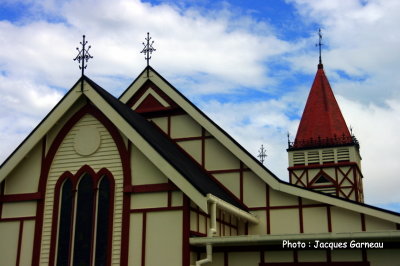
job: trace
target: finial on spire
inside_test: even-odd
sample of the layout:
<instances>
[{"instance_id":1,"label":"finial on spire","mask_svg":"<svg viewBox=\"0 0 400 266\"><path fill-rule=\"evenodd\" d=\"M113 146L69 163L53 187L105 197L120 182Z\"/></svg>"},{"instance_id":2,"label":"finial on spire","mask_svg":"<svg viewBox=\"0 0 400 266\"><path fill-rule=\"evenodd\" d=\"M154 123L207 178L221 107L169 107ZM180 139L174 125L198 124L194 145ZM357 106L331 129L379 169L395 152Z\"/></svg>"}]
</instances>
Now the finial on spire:
<instances>
[{"instance_id":1,"label":"finial on spire","mask_svg":"<svg viewBox=\"0 0 400 266\"><path fill-rule=\"evenodd\" d=\"M321 48L323 44L322 41L322 36L321 29L320 27L318 33L319 37L319 41L317 45L316 43L316 46L319 46L319 62L318 66L319 70L321 68L323 68L321 53L322 54Z\"/></svg>"},{"instance_id":2,"label":"finial on spire","mask_svg":"<svg viewBox=\"0 0 400 266\"><path fill-rule=\"evenodd\" d=\"M257 156L260 160L261 163L264 164L264 161L267 156L266 154L266 150L263 146L262 144L261 147L258 152L259 152L259 155Z\"/></svg>"},{"instance_id":3,"label":"finial on spire","mask_svg":"<svg viewBox=\"0 0 400 266\"><path fill-rule=\"evenodd\" d=\"M85 46L89 42L85 41L85 35L83 35L83 41L79 43L82 45L82 49L80 51L79 47L75 48L78 50L78 55L73 59L74 61L78 60L79 65L80 63L79 67L81 70L82 76L84 76L84 70L86 69L88 60L94 57L90 55L89 51L91 47L89 44L89 46L86 50Z\"/></svg>"},{"instance_id":4,"label":"finial on spire","mask_svg":"<svg viewBox=\"0 0 400 266\"><path fill-rule=\"evenodd\" d=\"M147 62L147 66L149 66L149 61L151 58L152 51L153 52L157 50L152 46L154 42L153 40L150 44L151 37L149 35L149 31L147 34L147 38L145 38L146 42L147 43L143 42L144 47L142 51L139 53L144 53L145 55L145 59Z\"/></svg>"}]
</instances>

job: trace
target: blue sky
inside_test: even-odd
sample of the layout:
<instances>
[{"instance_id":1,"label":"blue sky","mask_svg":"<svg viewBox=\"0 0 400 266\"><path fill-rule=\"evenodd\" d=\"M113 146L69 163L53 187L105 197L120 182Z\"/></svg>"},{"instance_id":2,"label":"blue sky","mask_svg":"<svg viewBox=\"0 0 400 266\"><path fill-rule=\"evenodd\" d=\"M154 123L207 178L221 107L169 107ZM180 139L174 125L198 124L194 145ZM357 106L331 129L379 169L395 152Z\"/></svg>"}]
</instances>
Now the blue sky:
<instances>
[{"instance_id":1,"label":"blue sky","mask_svg":"<svg viewBox=\"0 0 400 266\"><path fill-rule=\"evenodd\" d=\"M397 188L400 184L397 174L400 170L398 150L400 145L398 134L400 130L400 79L396 78L400 69L400 33L397 28L400 23L400 3L395 0L351 0L345 1L279 0L251 1L237 0L225 1L191 0L187 1L91 0L2 0L0 7L0 161L4 160L78 79L80 74L78 66L72 59L76 56L76 49L84 33L92 47L91 52L94 57L88 64L87 75L116 96L120 95L145 66L146 62L140 52L147 31L151 32L156 50L151 61L152 66L254 155L263 143L267 150L266 166L283 180L287 180L286 132L294 135L317 68L318 58L318 27L323 29L323 59L324 67L348 125L352 126L360 142L363 161L364 183L367 203L399 211L400 195Z\"/></svg>"}]
</instances>

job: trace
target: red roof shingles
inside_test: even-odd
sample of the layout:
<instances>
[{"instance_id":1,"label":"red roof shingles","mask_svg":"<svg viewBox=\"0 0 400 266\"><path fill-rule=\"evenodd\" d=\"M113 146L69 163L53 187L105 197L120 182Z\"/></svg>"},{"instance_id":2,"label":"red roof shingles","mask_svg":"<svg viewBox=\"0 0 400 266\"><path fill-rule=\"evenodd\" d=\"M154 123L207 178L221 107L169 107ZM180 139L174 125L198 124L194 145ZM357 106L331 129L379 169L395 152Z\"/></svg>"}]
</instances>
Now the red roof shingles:
<instances>
[{"instance_id":1,"label":"red roof shingles","mask_svg":"<svg viewBox=\"0 0 400 266\"><path fill-rule=\"evenodd\" d=\"M306 103L296 136L293 148L301 148L313 146L328 146L352 143L352 138L346 124L332 90L323 69L323 65L319 64L317 72Z\"/></svg>"}]
</instances>

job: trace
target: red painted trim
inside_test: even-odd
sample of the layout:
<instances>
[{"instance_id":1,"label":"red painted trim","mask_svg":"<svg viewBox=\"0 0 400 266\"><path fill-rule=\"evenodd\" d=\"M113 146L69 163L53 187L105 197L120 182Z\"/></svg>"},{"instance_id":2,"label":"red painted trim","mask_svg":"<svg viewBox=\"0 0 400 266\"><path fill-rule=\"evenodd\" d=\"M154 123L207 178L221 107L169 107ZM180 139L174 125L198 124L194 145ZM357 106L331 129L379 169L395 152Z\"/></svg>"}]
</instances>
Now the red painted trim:
<instances>
[{"instance_id":1,"label":"red painted trim","mask_svg":"<svg viewBox=\"0 0 400 266\"><path fill-rule=\"evenodd\" d=\"M357 163L353 162L340 162L336 163L318 164L307 165L303 165L288 167L288 170L298 170L307 169L326 168L338 167L349 166L354 166L358 168L358 167Z\"/></svg>"},{"instance_id":2,"label":"red painted trim","mask_svg":"<svg viewBox=\"0 0 400 266\"><path fill-rule=\"evenodd\" d=\"M172 183L164 183L160 184L153 184L139 185L135 185L124 188L124 192L144 193L153 192L163 192L180 190Z\"/></svg>"},{"instance_id":3,"label":"red painted trim","mask_svg":"<svg viewBox=\"0 0 400 266\"><path fill-rule=\"evenodd\" d=\"M293 260L296 264L298 261L298 251L297 250L293 250Z\"/></svg>"},{"instance_id":4,"label":"red painted trim","mask_svg":"<svg viewBox=\"0 0 400 266\"><path fill-rule=\"evenodd\" d=\"M205 152L206 154L205 145L205 129L202 127L201 145L201 146L201 166L202 166L204 170L205 168Z\"/></svg>"},{"instance_id":5,"label":"red painted trim","mask_svg":"<svg viewBox=\"0 0 400 266\"><path fill-rule=\"evenodd\" d=\"M170 139L171 137L171 117L169 114L167 117L167 134Z\"/></svg>"},{"instance_id":6,"label":"red painted trim","mask_svg":"<svg viewBox=\"0 0 400 266\"><path fill-rule=\"evenodd\" d=\"M61 175L56 184L54 194L53 223L52 222L50 254L49 260L50 264L55 264L55 252L57 245L58 220L59 214L59 207L61 187L65 180L69 178L71 179L73 185L72 190L74 192L72 213L74 213L77 187L80 179L85 173L89 174L92 179L93 191L93 219L92 223L97 224L96 205L98 194L97 192L100 180L104 175L110 180L110 203L108 233L108 242L107 257L110 263L112 243L112 226L114 210L114 195L115 183L114 178L110 171L104 168L100 169L96 174L89 165L84 165L73 175L68 171ZM93 261L93 257L95 244L94 242L95 236L95 227L93 227L91 237L91 261ZM72 243L74 238L72 234L74 230L71 230L70 241L70 254L72 251ZM74 221L76 217L72 216L71 219L70 227L73 228ZM72 259L70 255L68 259Z\"/></svg>"},{"instance_id":7,"label":"red painted trim","mask_svg":"<svg viewBox=\"0 0 400 266\"><path fill-rule=\"evenodd\" d=\"M122 217L121 248L121 252L120 265L128 265L129 251L129 243L130 221L130 210L131 200L130 193L125 193L124 191L123 196ZM125 167L124 168L124 188L131 187L132 178L131 173L131 164L130 159L132 147L132 143L128 140L128 145L127 152L125 157L121 157L121 159L124 163Z\"/></svg>"},{"instance_id":8,"label":"red painted trim","mask_svg":"<svg viewBox=\"0 0 400 266\"><path fill-rule=\"evenodd\" d=\"M173 206L171 207L164 207L148 208L144 208L134 209L128 210L128 213L142 213L164 211L168 211L183 210L183 207L181 206Z\"/></svg>"},{"instance_id":9,"label":"red painted trim","mask_svg":"<svg viewBox=\"0 0 400 266\"><path fill-rule=\"evenodd\" d=\"M165 109L160 111L144 112L137 112L139 113L144 117L147 119L150 118L155 118L180 115L185 115L186 113L184 110L179 107L172 107L174 108Z\"/></svg>"},{"instance_id":10,"label":"red painted trim","mask_svg":"<svg viewBox=\"0 0 400 266\"><path fill-rule=\"evenodd\" d=\"M271 233L270 218L270 188L267 183L266 186L266 208L267 206L266 213L266 222L267 230L267 234L269 234Z\"/></svg>"},{"instance_id":11,"label":"red painted trim","mask_svg":"<svg viewBox=\"0 0 400 266\"><path fill-rule=\"evenodd\" d=\"M327 211L327 220L328 228L328 232L332 232L332 223L331 212L330 205L328 205L327 207L326 205Z\"/></svg>"},{"instance_id":12,"label":"red painted trim","mask_svg":"<svg viewBox=\"0 0 400 266\"><path fill-rule=\"evenodd\" d=\"M43 162L41 172L38 190L43 196L45 193L46 185L49 171L53 160L56 153L64 138L73 127L84 115L89 114L93 116L104 125L112 137L116 145L121 158L124 178L124 183L130 184L130 162L124 142L119 132L110 120L92 105L87 104L78 111L67 121L54 140L49 149ZM37 221L35 225L35 232L32 265L39 266L43 221L44 203L44 199L38 201L37 214L36 212ZM123 250L128 249L128 242L126 245L122 245L121 255L125 251ZM123 222L122 230L127 229ZM122 238L123 240L126 234L122 233Z\"/></svg>"},{"instance_id":13,"label":"red painted trim","mask_svg":"<svg viewBox=\"0 0 400 266\"><path fill-rule=\"evenodd\" d=\"M0 198L4 195L4 191L5 181L4 179L1 183L0 181ZM1 200L0 201L0 219L1 221L2 214L3 204Z\"/></svg>"},{"instance_id":14,"label":"red painted trim","mask_svg":"<svg viewBox=\"0 0 400 266\"><path fill-rule=\"evenodd\" d=\"M362 231L366 231L365 215L366 214L361 213L360 215L361 217L361 223Z\"/></svg>"},{"instance_id":15,"label":"red painted trim","mask_svg":"<svg viewBox=\"0 0 400 266\"><path fill-rule=\"evenodd\" d=\"M57 244L56 242L57 238L57 231L59 214L60 194L62 184L64 183L66 179L71 178L71 181L73 176L70 172L66 171L68 172L63 173L57 181L54 192L54 202L52 218L51 240L50 241L51 245L50 246L49 263L50 265L54 265L55 261L55 251ZM74 213L74 205L73 205L71 213ZM71 224L73 221L73 217L71 217Z\"/></svg>"},{"instance_id":16,"label":"red painted trim","mask_svg":"<svg viewBox=\"0 0 400 266\"><path fill-rule=\"evenodd\" d=\"M328 249L326 251L327 262L331 262L332 260L331 255L331 251L332 250Z\"/></svg>"},{"instance_id":17,"label":"red painted trim","mask_svg":"<svg viewBox=\"0 0 400 266\"><path fill-rule=\"evenodd\" d=\"M243 162L240 161L240 173L239 175L240 195L239 199L243 202L243 185L244 187L243 182L243 171L244 165L243 167Z\"/></svg>"},{"instance_id":18,"label":"red painted trim","mask_svg":"<svg viewBox=\"0 0 400 266\"><path fill-rule=\"evenodd\" d=\"M18 217L6 218L2 218L1 217L0 222L8 222L19 221L36 220L36 216L27 216L23 217Z\"/></svg>"},{"instance_id":19,"label":"red painted trim","mask_svg":"<svg viewBox=\"0 0 400 266\"><path fill-rule=\"evenodd\" d=\"M241 168L237 169L231 169L215 170L209 170L207 171L209 174L213 174L230 173L238 173L246 171L250 171L250 169L248 168L239 169Z\"/></svg>"},{"instance_id":20,"label":"red painted trim","mask_svg":"<svg viewBox=\"0 0 400 266\"><path fill-rule=\"evenodd\" d=\"M123 205L122 222L121 251L121 255L120 264L123 265L128 265L129 248L129 244L130 222L130 206L131 202L130 195L129 193L124 193L123 196Z\"/></svg>"},{"instance_id":21,"label":"red painted trim","mask_svg":"<svg viewBox=\"0 0 400 266\"><path fill-rule=\"evenodd\" d=\"M299 205L287 205L285 206L279 206L261 207L253 207L247 208L251 211L264 210L270 209L271 210L288 209L295 209L299 208ZM326 207L327 205L322 203L320 204L314 204L302 205L302 208L307 208L322 207Z\"/></svg>"},{"instance_id":22,"label":"red painted trim","mask_svg":"<svg viewBox=\"0 0 400 266\"><path fill-rule=\"evenodd\" d=\"M260 252L260 263L264 263L265 261L265 252L266 251L262 250Z\"/></svg>"},{"instance_id":23,"label":"red painted trim","mask_svg":"<svg viewBox=\"0 0 400 266\"><path fill-rule=\"evenodd\" d=\"M141 266L145 266L145 262L146 248L146 230L147 224L146 217L147 219L147 214L145 211L142 215L142 243L141 262Z\"/></svg>"},{"instance_id":24,"label":"red painted trim","mask_svg":"<svg viewBox=\"0 0 400 266\"><path fill-rule=\"evenodd\" d=\"M23 228L23 220L20 220L19 231L18 241L17 250L16 262L16 266L19 266L20 262L21 250L22 244Z\"/></svg>"},{"instance_id":25,"label":"red painted trim","mask_svg":"<svg viewBox=\"0 0 400 266\"><path fill-rule=\"evenodd\" d=\"M198 232L196 231L192 231L191 229L190 234L191 236L204 237L208 236L206 235L208 234Z\"/></svg>"},{"instance_id":26,"label":"red painted trim","mask_svg":"<svg viewBox=\"0 0 400 266\"><path fill-rule=\"evenodd\" d=\"M132 107L146 92L149 88L153 89L157 94L171 106L170 108L179 106L169 97L155 84L150 80L148 79L136 92L126 103L129 107Z\"/></svg>"},{"instance_id":27,"label":"red painted trim","mask_svg":"<svg viewBox=\"0 0 400 266\"><path fill-rule=\"evenodd\" d=\"M229 222L225 221L223 218L222 211L219 210L220 216L220 217L215 220L219 223L220 228L220 232L222 232L221 225L228 226L230 230L231 228L238 230L238 224L233 224L231 218ZM198 215L205 216L203 217L209 218L210 216L202 211L197 207L196 208L192 207L190 207L190 210ZM206 233L207 231L207 226L205 231ZM199 231L198 231L199 233L201 232ZM231 215L230 218L232 217ZM207 219L206 220L207 222Z\"/></svg>"},{"instance_id":28,"label":"red painted trim","mask_svg":"<svg viewBox=\"0 0 400 266\"><path fill-rule=\"evenodd\" d=\"M298 201L299 207L298 205L299 211L299 219L300 233L304 233L303 218L303 213L302 202L302 198L300 197L298 197Z\"/></svg>"},{"instance_id":29,"label":"red painted trim","mask_svg":"<svg viewBox=\"0 0 400 266\"><path fill-rule=\"evenodd\" d=\"M182 236L182 266L189 266L190 264L190 246L189 242L190 234L190 211L189 206L190 208L190 202L189 198L185 195L184 194L183 203L183 210L182 215L183 213L183 217L182 224L183 222L182 231L183 229Z\"/></svg>"},{"instance_id":30,"label":"red painted trim","mask_svg":"<svg viewBox=\"0 0 400 266\"><path fill-rule=\"evenodd\" d=\"M197 230L197 232L200 232L200 227L199 229L200 225L200 217L199 208L197 205L197 210L195 211L196 215Z\"/></svg>"},{"instance_id":31,"label":"red painted trim","mask_svg":"<svg viewBox=\"0 0 400 266\"><path fill-rule=\"evenodd\" d=\"M169 191L167 193L167 206L170 207L172 206L172 193L173 192Z\"/></svg>"},{"instance_id":32,"label":"red painted trim","mask_svg":"<svg viewBox=\"0 0 400 266\"><path fill-rule=\"evenodd\" d=\"M39 192L34 192L36 193L29 193L15 194L1 195L0 198L0 202L14 202L27 201L31 201L43 199L43 195Z\"/></svg>"},{"instance_id":33,"label":"red painted trim","mask_svg":"<svg viewBox=\"0 0 400 266\"><path fill-rule=\"evenodd\" d=\"M366 249L362 249L362 258L363 262L368 262L369 265L367 254L367 250Z\"/></svg>"}]
</instances>

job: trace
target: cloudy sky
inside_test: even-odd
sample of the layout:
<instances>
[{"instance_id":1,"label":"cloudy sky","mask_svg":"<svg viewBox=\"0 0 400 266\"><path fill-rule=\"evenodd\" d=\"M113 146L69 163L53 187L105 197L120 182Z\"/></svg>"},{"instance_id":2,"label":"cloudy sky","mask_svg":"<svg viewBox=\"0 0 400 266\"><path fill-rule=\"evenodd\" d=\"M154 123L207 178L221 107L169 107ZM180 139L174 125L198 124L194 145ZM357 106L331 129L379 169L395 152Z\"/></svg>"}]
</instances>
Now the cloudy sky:
<instances>
[{"instance_id":1,"label":"cloudy sky","mask_svg":"<svg viewBox=\"0 0 400 266\"><path fill-rule=\"evenodd\" d=\"M201 0L174 1L102 0L0 0L0 162L4 161L8 156L53 107L80 76L78 66L73 60L82 35L86 34L93 57L85 74L118 97L144 68L146 63L140 51L147 32L151 32L156 50L151 61L152 66L254 155L262 144L266 147L268 156L265 163L280 179L287 180L287 132L294 136L317 68L318 58L318 27L323 31L323 59L324 67L348 125L352 128L361 145L366 203L400 212L400 157L398 153L400 146L400 79L400 30L400 0L319 0L265 0L253 1L239 0L223 1Z\"/></svg>"}]
</instances>

